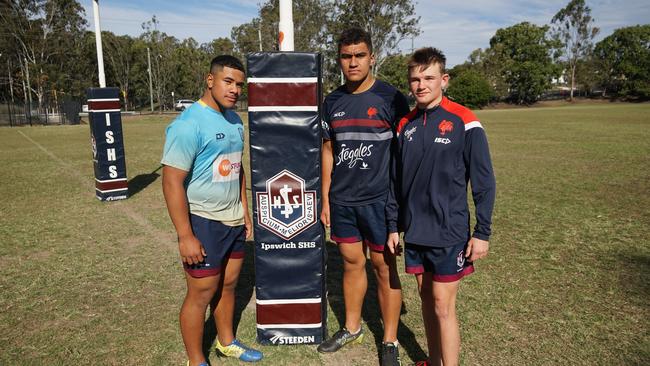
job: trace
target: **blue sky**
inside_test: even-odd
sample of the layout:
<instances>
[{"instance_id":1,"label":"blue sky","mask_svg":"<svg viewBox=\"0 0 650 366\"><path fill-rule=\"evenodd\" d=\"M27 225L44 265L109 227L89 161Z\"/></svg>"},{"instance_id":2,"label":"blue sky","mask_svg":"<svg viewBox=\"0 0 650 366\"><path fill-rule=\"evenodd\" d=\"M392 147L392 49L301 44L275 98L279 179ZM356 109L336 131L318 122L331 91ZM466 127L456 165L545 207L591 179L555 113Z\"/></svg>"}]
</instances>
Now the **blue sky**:
<instances>
[{"instance_id":1,"label":"blue sky","mask_svg":"<svg viewBox=\"0 0 650 366\"><path fill-rule=\"evenodd\" d=\"M416 11L421 18L419 24L422 34L413 40L414 47L435 46L446 52L449 66L464 62L471 51L477 48L485 48L497 29L527 21L540 25L547 24L555 13L567 4L569 0L460 0L448 1L418 0L416 6ZM257 15L258 5L262 0L211 1L185 0L181 1L165 0L152 1L100 0L101 29L136 36L142 33L141 23L149 20L155 14L160 23L159 29L180 39L192 37L200 43L219 37L229 37L232 27L248 22ZM591 7L596 26L601 28L597 41L612 33L614 29L631 25L650 23L650 0L587 0L587 4ZM91 0L79 0L85 8L90 29L94 27ZM412 47L410 38L400 44L401 50L408 51Z\"/></svg>"}]
</instances>

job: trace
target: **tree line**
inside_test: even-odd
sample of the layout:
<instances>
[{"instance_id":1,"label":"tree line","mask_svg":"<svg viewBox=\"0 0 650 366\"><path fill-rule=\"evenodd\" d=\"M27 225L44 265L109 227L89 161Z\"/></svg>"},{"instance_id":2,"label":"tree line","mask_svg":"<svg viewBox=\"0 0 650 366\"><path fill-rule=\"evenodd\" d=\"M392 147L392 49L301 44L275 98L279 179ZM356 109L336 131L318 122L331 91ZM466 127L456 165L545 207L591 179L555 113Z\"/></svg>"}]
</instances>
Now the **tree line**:
<instances>
[{"instance_id":1,"label":"tree line","mask_svg":"<svg viewBox=\"0 0 650 366\"><path fill-rule=\"evenodd\" d=\"M524 22L496 31L487 48L473 51L466 62L449 70L452 77L447 95L473 107L481 107L489 102L502 101L519 104L531 104L547 93L558 80L566 80L572 99L574 90L598 91L607 96L636 99L650 99L650 24L620 28L594 45L593 40L599 31L584 0L572 0L544 26ZM86 88L98 85L94 31L89 31L83 8L77 0L7 0L0 5L0 71L1 94L5 101L36 104L41 111L47 106L71 99L84 100ZM175 98L198 98L203 89L207 66L214 55L224 53L233 54L243 59L247 53L278 50L278 0L266 0L260 6L258 15L249 22L233 27L230 38L218 38L202 44L191 38L180 40L159 30L159 20L154 16L142 25L142 33L136 37L103 31L102 35L107 85L119 86L125 109L147 109L151 96L158 110L170 109ZM398 43L420 35L419 20L412 0L304 0L294 2L295 50L323 53L324 90L330 91L342 82L336 62L336 37L345 26L358 25L371 33L377 61L374 71L378 77L392 83L407 94L408 88L405 71L408 55L398 52ZM151 77L152 92L150 97L149 73Z\"/></svg>"},{"instance_id":2,"label":"tree line","mask_svg":"<svg viewBox=\"0 0 650 366\"><path fill-rule=\"evenodd\" d=\"M498 30L490 40L488 48L473 50L466 62L450 70L451 80L448 94L472 107L481 107L493 101L503 101L518 104L532 104L548 93L559 89L566 90L570 100L574 100L574 92L579 91L587 95L598 95L633 100L650 100L650 24L630 26L618 29L595 45L593 41L600 31L591 15L591 10L584 0L572 0L555 14L548 25L540 25L524 22Z\"/></svg>"}]
</instances>

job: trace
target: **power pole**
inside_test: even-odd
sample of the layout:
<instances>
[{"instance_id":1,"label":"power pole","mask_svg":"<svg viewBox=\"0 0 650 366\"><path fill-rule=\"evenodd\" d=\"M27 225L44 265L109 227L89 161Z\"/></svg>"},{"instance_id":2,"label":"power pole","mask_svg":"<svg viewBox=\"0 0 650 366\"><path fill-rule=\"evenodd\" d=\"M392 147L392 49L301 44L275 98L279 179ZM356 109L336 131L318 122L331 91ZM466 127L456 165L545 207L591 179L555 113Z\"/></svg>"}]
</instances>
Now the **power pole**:
<instances>
[{"instance_id":1,"label":"power pole","mask_svg":"<svg viewBox=\"0 0 650 366\"><path fill-rule=\"evenodd\" d=\"M28 99L29 103L28 110L28 114L29 118L30 126L32 125L32 117L31 113L32 101L31 88L29 72L29 67L26 58L24 58L25 68L26 72L27 90Z\"/></svg>"},{"instance_id":2,"label":"power pole","mask_svg":"<svg viewBox=\"0 0 650 366\"><path fill-rule=\"evenodd\" d=\"M150 50L147 46L148 67L149 84L150 94L150 106L152 114L154 110L153 103L153 95L152 80L151 61L150 54Z\"/></svg>"},{"instance_id":3,"label":"power pole","mask_svg":"<svg viewBox=\"0 0 650 366\"><path fill-rule=\"evenodd\" d=\"M11 74L11 66L9 58L7 62L8 70L8 75L10 87L11 103L7 103L8 105L8 110L9 116L10 126L14 126L13 119L13 115L12 110L14 106L15 102L14 101L13 86L13 82Z\"/></svg>"},{"instance_id":4,"label":"power pole","mask_svg":"<svg viewBox=\"0 0 650 366\"><path fill-rule=\"evenodd\" d=\"M261 31L262 25L261 19L258 27L258 31L259 47L259 51L261 52L263 51L262 42L262 35Z\"/></svg>"},{"instance_id":5,"label":"power pole","mask_svg":"<svg viewBox=\"0 0 650 366\"><path fill-rule=\"evenodd\" d=\"M8 74L10 86L10 92L12 104L14 103L13 83L11 72L11 65L9 59L7 63L8 67Z\"/></svg>"}]
</instances>

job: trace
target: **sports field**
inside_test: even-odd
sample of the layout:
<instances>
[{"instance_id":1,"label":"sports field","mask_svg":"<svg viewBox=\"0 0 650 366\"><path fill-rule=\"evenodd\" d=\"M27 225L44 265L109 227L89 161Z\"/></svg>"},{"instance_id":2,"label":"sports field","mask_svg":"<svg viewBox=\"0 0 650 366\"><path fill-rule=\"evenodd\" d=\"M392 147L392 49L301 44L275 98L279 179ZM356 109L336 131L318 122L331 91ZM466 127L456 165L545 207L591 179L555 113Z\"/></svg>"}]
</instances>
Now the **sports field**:
<instances>
[{"instance_id":1,"label":"sports field","mask_svg":"<svg viewBox=\"0 0 650 366\"><path fill-rule=\"evenodd\" d=\"M600 104L547 108L492 110L477 113L488 133L498 185L490 254L460 286L459 308L463 341L462 364L468 365L650 365L650 195L650 104ZM176 318L185 289L172 226L162 198L159 163L165 128L173 116L127 117L123 119L128 177L132 197L125 201L104 203L94 199L94 181L88 125L0 128L0 350L0 365L184 365L185 357ZM267 365L377 365L377 341L382 340L378 309L374 295L373 279L363 312L369 336L363 346L354 346L324 357L311 346L262 347ZM414 278L403 273L404 305L399 332L403 364L424 358L425 342ZM247 263L240 281L238 338L254 344L255 326L253 246L247 246ZM329 330L337 330L343 312L340 257L334 245L328 242ZM217 359L211 351L212 364L240 364L234 360ZM208 337L214 339L214 328L208 326Z\"/></svg>"}]
</instances>

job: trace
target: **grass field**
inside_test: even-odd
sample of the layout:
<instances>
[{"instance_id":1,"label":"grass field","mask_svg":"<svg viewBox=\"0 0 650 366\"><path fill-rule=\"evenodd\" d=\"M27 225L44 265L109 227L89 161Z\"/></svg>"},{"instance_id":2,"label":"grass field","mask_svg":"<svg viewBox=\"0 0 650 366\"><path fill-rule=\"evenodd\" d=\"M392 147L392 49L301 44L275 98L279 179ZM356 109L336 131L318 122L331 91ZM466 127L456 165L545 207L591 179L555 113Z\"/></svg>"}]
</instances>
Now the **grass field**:
<instances>
[{"instance_id":1,"label":"grass field","mask_svg":"<svg viewBox=\"0 0 650 366\"><path fill-rule=\"evenodd\" d=\"M650 220L650 104L601 104L551 108L496 110L478 112L489 136L498 185L490 256L477 264L477 273L464 280L459 294L459 310L463 337L462 364L467 365L644 365L650 364L650 242L647 231ZM123 118L131 199L105 204L95 199L88 125L0 128L0 365L182 365L186 361L176 318L185 289L173 230L162 199L159 164L165 128L172 116ZM261 347L268 365L377 365L377 338L382 336L372 283L364 312L370 337L363 346L356 346L326 357L317 353L314 346ZM414 280L403 272L404 308L399 331L404 363L423 358L426 347ZM255 324L251 244L247 250L247 263L240 281L238 337L254 344ZM335 245L329 243L329 329L334 332L342 321L341 266ZM212 364L239 364L232 360L217 359L212 351Z\"/></svg>"}]
</instances>

